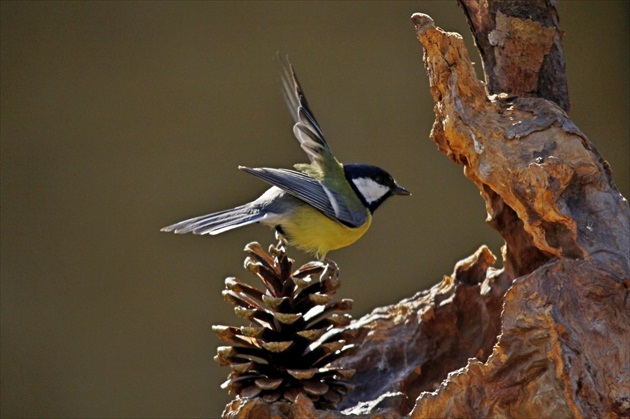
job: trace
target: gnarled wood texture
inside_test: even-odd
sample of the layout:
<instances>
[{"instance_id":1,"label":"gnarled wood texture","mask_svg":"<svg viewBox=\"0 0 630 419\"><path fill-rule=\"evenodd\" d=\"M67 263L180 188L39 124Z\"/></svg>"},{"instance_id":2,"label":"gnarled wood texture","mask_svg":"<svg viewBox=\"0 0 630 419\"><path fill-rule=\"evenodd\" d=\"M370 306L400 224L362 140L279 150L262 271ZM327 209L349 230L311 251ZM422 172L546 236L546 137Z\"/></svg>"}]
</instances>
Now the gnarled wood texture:
<instances>
[{"instance_id":1,"label":"gnarled wood texture","mask_svg":"<svg viewBox=\"0 0 630 419\"><path fill-rule=\"evenodd\" d=\"M293 406L262 406L260 401L237 400L226 408L226 417L253 417L252 411L263 411L289 417L297 412L304 417L342 418L357 414L379 417L621 417L630 415L630 208L613 184L609 166L562 109L569 109L557 13L553 4L543 0L527 2L461 0L483 58L488 87L478 80L460 35L439 30L429 16L417 13L413 18L424 55L436 117L431 137L441 151L463 167L465 175L477 186L486 202L488 221L505 239L502 270L494 267L495 257L484 247L456 265L454 273L429 290L394 305L380 308L352 324L358 351L338 361L341 366L358 370L352 381L356 387L339 411L317 411L304 400ZM536 51L531 54L515 54L519 51ZM533 5L528 16L525 5Z\"/></svg>"}]
</instances>

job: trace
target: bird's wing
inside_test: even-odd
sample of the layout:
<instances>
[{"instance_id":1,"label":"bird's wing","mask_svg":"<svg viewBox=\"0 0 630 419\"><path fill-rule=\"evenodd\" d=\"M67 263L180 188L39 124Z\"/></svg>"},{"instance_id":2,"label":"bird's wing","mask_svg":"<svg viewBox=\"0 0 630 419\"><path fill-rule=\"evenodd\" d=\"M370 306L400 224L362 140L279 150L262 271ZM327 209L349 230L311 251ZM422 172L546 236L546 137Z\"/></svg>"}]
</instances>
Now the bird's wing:
<instances>
[{"instance_id":1,"label":"bird's wing","mask_svg":"<svg viewBox=\"0 0 630 419\"><path fill-rule=\"evenodd\" d=\"M363 214L364 206L346 179L343 166L334 156L324 137L323 133L312 112L292 66L288 59L278 56L284 98L290 111L294 121L293 131L296 138L309 158L311 164L298 164L294 167L320 183L319 187L325 191L333 205L339 205L341 213L347 212L346 217L350 214Z\"/></svg>"},{"instance_id":2,"label":"bird's wing","mask_svg":"<svg viewBox=\"0 0 630 419\"><path fill-rule=\"evenodd\" d=\"M349 207L346 203L348 201L338 193L328 188L317 180L301 172L285 169L261 168L252 168L240 166L240 169L261 179L279 188L311 205L332 219L340 222L349 227L358 227L364 224L367 220L368 214L368 210L362 206L358 209Z\"/></svg>"},{"instance_id":3,"label":"bird's wing","mask_svg":"<svg viewBox=\"0 0 630 419\"><path fill-rule=\"evenodd\" d=\"M278 56L279 69L281 77L283 96L294 121L293 132L296 138L309 158L311 165L300 165L299 169L308 172L313 177L323 177L331 171L342 173L341 165L333 155L324 137L323 133L312 112L292 66L288 59Z\"/></svg>"}]
</instances>

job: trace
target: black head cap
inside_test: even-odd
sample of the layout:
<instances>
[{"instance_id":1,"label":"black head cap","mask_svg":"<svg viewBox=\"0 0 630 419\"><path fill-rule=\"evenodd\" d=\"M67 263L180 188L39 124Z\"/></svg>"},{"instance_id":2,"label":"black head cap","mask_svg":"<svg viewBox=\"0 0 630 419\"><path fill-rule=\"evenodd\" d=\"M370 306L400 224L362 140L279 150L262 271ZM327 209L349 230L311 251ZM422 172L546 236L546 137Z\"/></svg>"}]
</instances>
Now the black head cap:
<instances>
[{"instance_id":1,"label":"black head cap","mask_svg":"<svg viewBox=\"0 0 630 419\"><path fill-rule=\"evenodd\" d=\"M384 170L378 167L364 164L344 164L344 169L345 175L350 184L357 195L368 209L373 212L388 198L393 195L410 195L409 191L396 183L392 176Z\"/></svg>"}]
</instances>

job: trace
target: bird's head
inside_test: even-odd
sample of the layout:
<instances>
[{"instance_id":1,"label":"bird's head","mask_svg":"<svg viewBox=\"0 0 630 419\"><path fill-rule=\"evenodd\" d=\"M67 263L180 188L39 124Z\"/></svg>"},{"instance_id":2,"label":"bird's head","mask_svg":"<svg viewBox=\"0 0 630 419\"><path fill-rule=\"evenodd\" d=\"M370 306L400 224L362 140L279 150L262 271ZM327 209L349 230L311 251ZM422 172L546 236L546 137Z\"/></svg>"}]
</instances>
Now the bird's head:
<instances>
[{"instance_id":1,"label":"bird's head","mask_svg":"<svg viewBox=\"0 0 630 419\"><path fill-rule=\"evenodd\" d=\"M352 187L364 204L372 213L388 198L393 195L412 195L409 191L396 183L392 176L384 170L378 167L364 164L343 164L345 175Z\"/></svg>"}]
</instances>

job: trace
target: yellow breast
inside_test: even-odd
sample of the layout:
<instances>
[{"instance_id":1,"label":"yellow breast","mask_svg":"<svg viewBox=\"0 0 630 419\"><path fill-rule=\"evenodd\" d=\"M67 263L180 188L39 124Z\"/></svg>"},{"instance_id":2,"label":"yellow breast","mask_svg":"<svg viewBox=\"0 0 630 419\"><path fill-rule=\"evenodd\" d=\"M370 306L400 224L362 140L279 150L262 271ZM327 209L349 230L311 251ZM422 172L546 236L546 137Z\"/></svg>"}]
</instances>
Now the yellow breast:
<instances>
[{"instance_id":1,"label":"yellow breast","mask_svg":"<svg viewBox=\"0 0 630 419\"><path fill-rule=\"evenodd\" d=\"M324 258L329 251L341 248L350 245L359 239L369 228L373 217L368 213L367 221L363 225L356 228L350 228L327 217L319 211L309 205L304 205L297 208L290 218L282 224L282 228L288 239L290 244L315 255L319 258Z\"/></svg>"}]
</instances>

